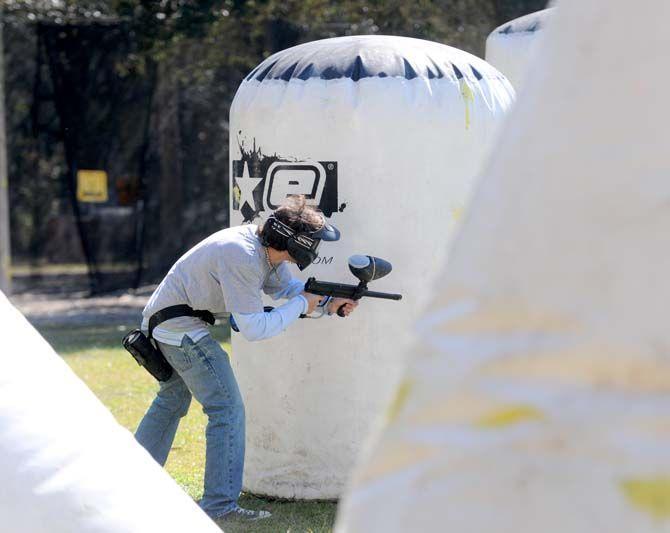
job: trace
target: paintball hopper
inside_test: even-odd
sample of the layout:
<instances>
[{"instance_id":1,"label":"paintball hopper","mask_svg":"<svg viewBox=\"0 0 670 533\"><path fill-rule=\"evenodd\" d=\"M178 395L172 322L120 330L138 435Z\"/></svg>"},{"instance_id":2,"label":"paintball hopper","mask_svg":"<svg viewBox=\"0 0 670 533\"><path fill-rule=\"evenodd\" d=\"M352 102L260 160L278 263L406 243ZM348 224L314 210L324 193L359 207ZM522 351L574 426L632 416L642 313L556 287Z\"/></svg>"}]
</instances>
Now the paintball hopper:
<instances>
[{"instance_id":1,"label":"paintball hopper","mask_svg":"<svg viewBox=\"0 0 670 533\"><path fill-rule=\"evenodd\" d=\"M352 285L320 281L312 277L308 279L305 285L305 291L314 294L336 298L346 298L354 300L358 300L364 297L368 297L391 300L402 300L402 295L368 290L367 283L387 275L392 269L391 264L383 259L367 255L352 255L348 261L349 269L354 276L359 279L358 285ZM337 312L338 316L344 317L343 307L347 304L342 304Z\"/></svg>"},{"instance_id":2,"label":"paintball hopper","mask_svg":"<svg viewBox=\"0 0 670 533\"><path fill-rule=\"evenodd\" d=\"M348 262L349 268L353 275L361 281L365 283L378 279L387 275L392 270L392 266L389 262L379 258L367 255L354 255L349 258Z\"/></svg>"}]
</instances>

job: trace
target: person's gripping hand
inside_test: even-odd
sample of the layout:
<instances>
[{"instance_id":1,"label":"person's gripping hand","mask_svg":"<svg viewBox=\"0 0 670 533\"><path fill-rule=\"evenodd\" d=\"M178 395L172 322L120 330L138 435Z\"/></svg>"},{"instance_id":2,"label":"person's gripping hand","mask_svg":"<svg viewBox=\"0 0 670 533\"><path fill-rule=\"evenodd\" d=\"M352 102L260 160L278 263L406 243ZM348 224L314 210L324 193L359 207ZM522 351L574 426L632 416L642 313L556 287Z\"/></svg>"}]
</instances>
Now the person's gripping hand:
<instances>
[{"instance_id":1,"label":"person's gripping hand","mask_svg":"<svg viewBox=\"0 0 670 533\"><path fill-rule=\"evenodd\" d=\"M359 304L359 302L346 298L333 298L328 305L328 313L330 314L337 313L338 309L344 304L343 311L345 317L352 313Z\"/></svg>"},{"instance_id":2,"label":"person's gripping hand","mask_svg":"<svg viewBox=\"0 0 670 533\"><path fill-rule=\"evenodd\" d=\"M305 314L309 315L314 311L316 307L320 302L322 300L323 296L313 294L305 292L302 292L301 295L307 300L308 304L308 308Z\"/></svg>"}]
</instances>

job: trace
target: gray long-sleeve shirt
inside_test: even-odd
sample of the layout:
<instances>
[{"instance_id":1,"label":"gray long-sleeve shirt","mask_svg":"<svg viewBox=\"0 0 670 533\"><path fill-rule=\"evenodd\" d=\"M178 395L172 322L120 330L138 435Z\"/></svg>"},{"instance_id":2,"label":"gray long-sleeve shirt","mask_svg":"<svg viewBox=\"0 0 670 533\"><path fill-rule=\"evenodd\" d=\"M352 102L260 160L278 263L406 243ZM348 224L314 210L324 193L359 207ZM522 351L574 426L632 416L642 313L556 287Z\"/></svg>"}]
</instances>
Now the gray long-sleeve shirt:
<instances>
[{"instance_id":1,"label":"gray long-sleeve shirt","mask_svg":"<svg viewBox=\"0 0 670 533\"><path fill-rule=\"evenodd\" d=\"M262 292L277 298L292 298L278 312L281 316L281 320L268 319L273 326L261 338L266 338L283 330L303 312L306 300L298 295L302 290L302 283L293 278L286 263L282 263L275 269L271 269L257 234L257 225L243 225L222 230L206 238L191 249L177 261L154 292L143 311L143 330L147 326L149 318L159 310L173 305L186 304L197 310L210 310L217 318L227 313L248 314L263 313ZM194 317L180 317L164 322L154 330L153 337L166 344L179 345L185 333L195 341L207 334L206 323ZM250 336L258 338L253 331ZM241 321L248 323L258 321Z\"/></svg>"}]
</instances>

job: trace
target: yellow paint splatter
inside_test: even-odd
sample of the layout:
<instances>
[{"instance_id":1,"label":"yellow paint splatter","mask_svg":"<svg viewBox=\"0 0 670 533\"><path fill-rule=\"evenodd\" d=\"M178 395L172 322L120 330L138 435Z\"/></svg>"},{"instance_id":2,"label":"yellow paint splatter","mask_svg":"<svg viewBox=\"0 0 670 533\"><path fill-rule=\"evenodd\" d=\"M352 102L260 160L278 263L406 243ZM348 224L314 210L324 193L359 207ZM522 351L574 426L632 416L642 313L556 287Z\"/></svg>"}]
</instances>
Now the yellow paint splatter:
<instances>
[{"instance_id":1,"label":"yellow paint splatter","mask_svg":"<svg viewBox=\"0 0 670 533\"><path fill-rule=\"evenodd\" d=\"M621 482L621 487L625 495L632 505L638 509L647 513L653 517L659 519L666 519L670 518L670 477L659 477L661 478L639 479L632 479Z\"/></svg>"},{"instance_id":2,"label":"yellow paint splatter","mask_svg":"<svg viewBox=\"0 0 670 533\"><path fill-rule=\"evenodd\" d=\"M238 205L241 197L241 191L240 189L236 184L233 188L233 195L236 203L237 201Z\"/></svg>"},{"instance_id":3,"label":"yellow paint splatter","mask_svg":"<svg viewBox=\"0 0 670 533\"><path fill-rule=\"evenodd\" d=\"M470 128L471 118L471 107L474 102L474 94L472 90L465 79L466 78L460 78L460 88L462 97L464 101L465 107L465 126L466 130Z\"/></svg>"},{"instance_id":4,"label":"yellow paint splatter","mask_svg":"<svg viewBox=\"0 0 670 533\"><path fill-rule=\"evenodd\" d=\"M457 222L461 220L463 216L464 212L464 208L462 207L455 207L457 208L452 208L452 212L453 220Z\"/></svg>"},{"instance_id":5,"label":"yellow paint splatter","mask_svg":"<svg viewBox=\"0 0 670 533\"><path fill-rule=\"evenodd\" d=\"M410 444L404 443L387 442L387 444L370 456L365 465L354 474L354 486L362 487L376 481L386 479L417 465L429 463L444 452L439 446L431 446L414 442Z\"/></svg>"},{"instance_id":6,"label":"yellow paint splatter","mask_svg":"<svg viewBox=\"0 0 670 533\"><path fill-rule=\"evenodd\" d=\"M491 429L509 426L523 422L535 420L541 420L545 418L541 412L532 406L522 405L509 406L487 413L476 421L475 425L480 428Z\"/></svg>"},{"instance_id":7,"label":"yellow paint splatter","mask_svg":"<svg viewBox=\"0 0 670 533\"><path fill-rule=\"evenodd\" d=\"M398 415L402 408L405 404L414 385L412 381L406 379L401 382L396 391L395 396L388 409L387 414L387 423L392 422Z\"/></svg>"}]
</instances>

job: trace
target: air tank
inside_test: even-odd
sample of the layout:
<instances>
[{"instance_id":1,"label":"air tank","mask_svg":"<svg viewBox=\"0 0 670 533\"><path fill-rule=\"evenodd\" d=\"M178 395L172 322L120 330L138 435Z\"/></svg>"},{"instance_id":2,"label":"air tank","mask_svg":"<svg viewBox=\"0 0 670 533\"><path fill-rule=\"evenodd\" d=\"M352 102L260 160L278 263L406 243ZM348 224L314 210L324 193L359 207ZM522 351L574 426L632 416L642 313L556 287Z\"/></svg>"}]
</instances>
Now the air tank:
<instances>
[{"instance_id":1,"label":"air tank","mask_svg":"<svg viewBox=\"0 0 670 533\"><path fill-rule=\"evenodd\" d=\"M370 282L370 290L404 294L401 301L364 299L353 316L300 320L280 336L252 344L236 333L232 340L233 365L245 400L247 416L247 448L244 487L255 493L287 498L328 499L339 496L364 440L392 394L404 366L403 349L408 347L414 320L428 300L440 266L446 258L449 239L464 210L474 180L498 126L513 101L513 88L495 68L471 54L435 42L390 36L359 36L322 40L290 48L267 58L242 81L230 110L230 225L260 223L290 194L303 194L343 233L339 242L323 242L316 262L297 277L356 284L347 262L352 254L377 256L391 262L394 270L386 277Z\"/></svg>"}]
</instances>

